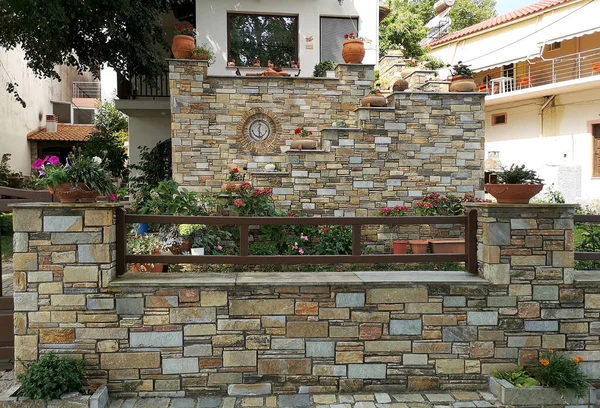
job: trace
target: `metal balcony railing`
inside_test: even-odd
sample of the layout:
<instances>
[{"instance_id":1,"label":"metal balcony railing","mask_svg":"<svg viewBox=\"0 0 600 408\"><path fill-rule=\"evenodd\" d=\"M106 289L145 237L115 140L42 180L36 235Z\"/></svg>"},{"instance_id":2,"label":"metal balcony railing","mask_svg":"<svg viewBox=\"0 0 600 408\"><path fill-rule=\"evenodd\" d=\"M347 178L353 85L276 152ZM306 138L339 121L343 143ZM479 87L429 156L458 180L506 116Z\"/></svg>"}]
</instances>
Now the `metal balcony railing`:
<instances>
[{"instance_id":1,"label":"metal balcony railing","mask_svg":"<svg viewBox=\"0 0 600 408\"><path fill-rule=\"evenodd\" d=\"M138 97L150 97L154 98L159 97L170 97L168 73L164 71L164 73L155 74L150 79L143 77L132 76L129 78L121 74L117 75L118 86L117 91L117 95L119 99L135 99Z\"/></svg>"},{"instance_id":2,"label":"metal balcony railing","mask_svg":"<svg viewBox=\"0 0 600 408\"><path fill-rule=\"evenodd\" d=\"M73 98L77 98L100 99L101 97L101 82L73 82Z\"/></svg>"}]
</instances>

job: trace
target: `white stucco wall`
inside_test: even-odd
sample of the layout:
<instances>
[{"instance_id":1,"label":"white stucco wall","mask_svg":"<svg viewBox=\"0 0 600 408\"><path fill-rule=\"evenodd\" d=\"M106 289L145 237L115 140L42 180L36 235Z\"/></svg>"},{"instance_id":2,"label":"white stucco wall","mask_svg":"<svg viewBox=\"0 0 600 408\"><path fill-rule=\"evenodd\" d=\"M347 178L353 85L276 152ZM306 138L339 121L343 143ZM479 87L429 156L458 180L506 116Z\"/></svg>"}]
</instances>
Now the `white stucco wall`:
<instances>
[{"instance_id":1,"label":"white stucco wall","mask_svg":"<svg viewBox=\"0 0 600 408\"><path fill-rule=\"evenodd\" d=\"M196 5L196 26L198 34L197 42L210 44L216 52L216 62L209 67L209 75L233 75L232 71L226 69L227 61L227 12L263 12L267 14L287 14L298 15L299 32L298 37L298 55L301 71L301 76L312 76L314 65L320 62L319 46L320 42L320 17L359 17L359 35L372 41L365 44L366 52L363 64L376 64L377 60L379 15L378 2L374 0L345 0L342 6L335 0L228 0L217 2L205 0L197 0ZM312 42L307 42L306 37L313 37ZM312 45L313 49L308 49L306 45Z\"/></svg>"},{"instance_id":2,"label":"white stucco wall","mask_svg":"<svg viewBox=\"0 0 600 408\"><path fill-rule=\"evenodd\" d=\"M154 117L145 116L139 117L129 116L129 164L135 164L139 163L139 155L140 151L139 146L146 146L151 149L159 142L171 137L171 128L170 115Z\"/></svg>"},{"instance_id":3,"label":"white stucco wall","mask_svg":"<svg viewBox=\"0 0 600 408\"><path fill-rule=\"evenodd\" d=\"M524 164L537 170L548 185L553 183L572 201L584 201L594 198L600 198L600 178L592 178L593 157L592 152L592 136L589 132L589 121L600 121L600 106L598 102L597 91L590 91L557 95L554 101L545 109L543 119L543 134L540 133L540 108L544 101L540 98L527 100L521 102L490 107L486 108L486 140L485 144L486 156L489 151L499 151L502 164L508 166L513 163ZM565 180L567 173L574 174L565 170L565 167L580 166L582 176L577 180ZM491 126L491 116L498 113L507 113L507 124ZM581 195L577 194L578 189L576 183L580 184Z\"/></svg>"},{"instance_id":4,"label":"white stucco wall","mask_svg":"<svg viewBox=\"0 0 600 408\"><path fill-rule=\"evenodd\" d=\"M92 81L92 75L88 74L81 76L72 68L62 66L57 69L62 79L62 82L36 78L33 73L27 66L23 51L18 48L10 51L0 48L0 63L3 67L0 71L0 117L2 121L0 128L0 153L11 153L11 167L26 174L30 174L30 153L26 137L28 133L45 126L45 115L53 113L51 101L71 102L72 97L72 81ZM9 94L5 91L7 82L15 82L19 85L17 89L20 96L27 104L25 109L14 99L13 94Z\"/></svg>"}]
</instances>

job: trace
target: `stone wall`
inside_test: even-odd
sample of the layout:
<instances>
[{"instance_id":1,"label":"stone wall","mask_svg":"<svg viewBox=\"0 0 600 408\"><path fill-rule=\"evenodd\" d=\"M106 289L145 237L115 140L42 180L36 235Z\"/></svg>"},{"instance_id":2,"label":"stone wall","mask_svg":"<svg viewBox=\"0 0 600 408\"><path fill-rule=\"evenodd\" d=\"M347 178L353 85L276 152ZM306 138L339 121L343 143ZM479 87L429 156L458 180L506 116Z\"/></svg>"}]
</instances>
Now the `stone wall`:
<instances>
[{"instance_id":1,"label":"stone wall","mask_svg":"<svg viewBox=\"0 0 600 408\"><path fill-rule=\"evenodd\" d=\"M417 272L282 274L195 275L131 274L115 280L113 208L105 205L65 205L50 203L21 205L14 207L15 253L15 298L16 368L18 373L48 350L86 360L89 381L108 384L113 396L186 395L209 392L234 394L307 391L320 392L371 390L486 388L486 377L492 370L505 370L534 362L543 348L585 357L580 367L591 378L600 379L600 321L600 280L589 276L579 279L573 272L573 205L475 205L479 212L479 254L482 277L458 272Z\"/></svg>"},{"instance_id":2,"label":"stone wall","mask_svg":"<svg viewBox=\"0 0 600 408\"><path fill-rule=\"evenodd\" d=\"M483 195L484 125L483 94L450 93L395 93L388 98L388 108L356 108L367 90L373 75L372 66L354 65L339 65L336 71L339 79L318 79L223 77L206 77L204 62L172 61L170 67L174 179L188 188L217 193L232 166L246 167L250 173L247 178L255 187L272 187L276 202L285 209L331 215L372 215L382 206L407 205L429 192ZM267 143L254 143L247 137L244 122L254 115L259 115L272 123L276 136ZM320 144L317 150L292 150L290 144L295 128L302 126L311 131ZM265 173L263 167L266 162L277 162L283 171L276 174ZM331 128L332 120L347 119L351 128Z\"/></svg>"}]
</instances>

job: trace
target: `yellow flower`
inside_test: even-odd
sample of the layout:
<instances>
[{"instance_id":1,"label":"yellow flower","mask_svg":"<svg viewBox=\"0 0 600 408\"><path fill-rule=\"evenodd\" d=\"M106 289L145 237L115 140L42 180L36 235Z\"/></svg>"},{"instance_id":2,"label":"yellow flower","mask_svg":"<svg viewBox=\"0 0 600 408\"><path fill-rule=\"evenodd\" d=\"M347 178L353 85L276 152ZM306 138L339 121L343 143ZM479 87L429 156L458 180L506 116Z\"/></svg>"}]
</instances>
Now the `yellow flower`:
<instances>
[{"instance_id":1,"label":"yellow flower","mask_svg":"<svg viewBox=\"0 0 600 408\"><path fill-rule=\"evenodd\" d=\"M544 367L549 365L550 361L549 363L549 360L545 359L541 359L540 362Z\"/></svg>"},{"instance_id":2,"label":"yellow flower","mask_svg":"<svg viewBox=\"0 0 600 408\"><path fill-rule=\"evenodd\" d=\"M553 349L549 349L548 352L552 354L553 352L554 354L554 350Z\"/></svg>"}]
</instances>

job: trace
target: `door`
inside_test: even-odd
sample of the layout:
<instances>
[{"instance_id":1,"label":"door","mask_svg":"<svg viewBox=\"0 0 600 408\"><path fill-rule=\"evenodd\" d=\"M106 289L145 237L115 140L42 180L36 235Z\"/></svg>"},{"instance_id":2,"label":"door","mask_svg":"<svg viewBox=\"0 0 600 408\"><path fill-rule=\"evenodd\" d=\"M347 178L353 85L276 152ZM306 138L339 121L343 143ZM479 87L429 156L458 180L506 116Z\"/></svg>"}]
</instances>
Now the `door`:
<instances>
[{"instance_id":1,"label":"door","mask_svg":"<svg viewBox=\"0 0 600 408\"><path fill-rule=\"evenodd\" d=\"M600 177L600 124L593 124L592 127L593 152L593 177Z\"/></svg>"}]
</instances>

